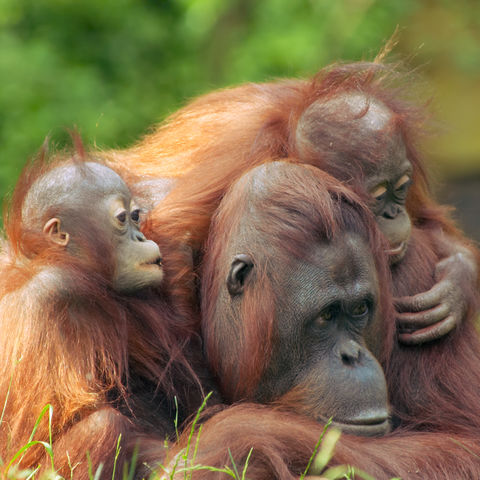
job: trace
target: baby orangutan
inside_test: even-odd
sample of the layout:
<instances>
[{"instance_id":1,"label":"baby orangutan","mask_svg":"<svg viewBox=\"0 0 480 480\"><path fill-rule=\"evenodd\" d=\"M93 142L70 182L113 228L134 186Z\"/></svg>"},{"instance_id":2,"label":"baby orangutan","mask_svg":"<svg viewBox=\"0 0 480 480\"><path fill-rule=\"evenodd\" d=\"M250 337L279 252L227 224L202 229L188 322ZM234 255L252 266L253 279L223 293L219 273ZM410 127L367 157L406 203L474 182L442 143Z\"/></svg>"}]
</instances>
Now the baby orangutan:
<instances>
[{"instance_id":1,"label":"baby orangutan","mask_svg":"<svg viewBox=\"0 0 480 480\"><path fill-rule=\"evenodd\" d=\"M60 156L50 163L41 158L24 171L15 190L5 223L6 237L2 247L0 266L0 370L0 403L6 407L0 429L0 456L4 462L3 475L17 468L54 468L59 474L79 479L88 478L88 453L93 473L103 463L102 478L111 478L116 467L117 476L122 474L124 460L129 460L135 447L143 455L138 436L147 437L149 445L158 441L154 461L159 461L165 436L173 432L175 411L174 396L178 397L179 416L184 416L183 391L202 401L198 381L183 353L183 348L190 336L187 322L174 313L164 293L158 289L163 277L161 253L156 243L146 239L139 229L140 212L122 178L110 168L87 159L78 145L73 156ZM46 454L45 445L53 448L53 462ZM121 441L120 455L114 466L116 446ZM45 406L50 406L51 425L46 414L42 416ZM36 442L15 458L16 453L32 441ZM38 426L32 435L35 423L39 418Z\"/></svg>"}]
</instances>

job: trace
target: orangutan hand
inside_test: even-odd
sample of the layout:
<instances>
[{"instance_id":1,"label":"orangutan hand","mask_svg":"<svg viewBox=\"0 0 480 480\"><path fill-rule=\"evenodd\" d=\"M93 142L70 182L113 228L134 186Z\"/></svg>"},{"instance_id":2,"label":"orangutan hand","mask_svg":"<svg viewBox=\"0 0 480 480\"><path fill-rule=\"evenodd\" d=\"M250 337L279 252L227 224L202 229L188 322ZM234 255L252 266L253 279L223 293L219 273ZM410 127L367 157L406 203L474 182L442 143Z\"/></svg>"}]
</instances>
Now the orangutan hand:
<instances>
[{"instance_id":1,"label":"orangutan hand","mask_svg":"<svg viewBox=\"0 0 480 480\"><path fill-rule=\"evenodd\" d=\"M438 263L435 269L435 276L436 284L429 290L410 297L401 297L394 299L397 312L397 327L399 331L399 342L408 345L416 345L436 340L446 335L461 323L467 310L469 302L468 293L477 281L477 266L474 257L470 251L465 248L459 248L456 252Z\"/></svg>"}]
</instances>

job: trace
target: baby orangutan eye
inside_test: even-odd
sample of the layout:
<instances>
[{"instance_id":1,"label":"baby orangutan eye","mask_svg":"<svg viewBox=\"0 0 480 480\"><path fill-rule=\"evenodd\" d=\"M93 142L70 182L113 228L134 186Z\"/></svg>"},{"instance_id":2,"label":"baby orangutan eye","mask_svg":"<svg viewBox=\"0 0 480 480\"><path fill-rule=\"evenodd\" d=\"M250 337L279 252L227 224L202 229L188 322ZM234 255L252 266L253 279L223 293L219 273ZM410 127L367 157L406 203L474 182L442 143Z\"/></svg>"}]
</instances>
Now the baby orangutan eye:
<instances>
[{"instance_id":1,"label":"baby orangutan eye","mask_svg":"<svg viewBox=\"0 0 480 480\"><path fill-rule=\"evenodd\" d=\"M121 225L125 225L127 218L127 212L124 210L122 211L116 215L116 218Z\"/></svg>"},{"instance_id":2,"label":"baby orangutan eye","mask_svg":"<svg viewBox=\"0 0 480 480\"><path fill-rule=\"evenodd\" d=\"M405 174L398 181L395 185L395 196L400 199L404 200L408 192L409 188L412 183L410 176Z\"/></svg>"},{"instance_id":3,"label":"baby orangutan eye","mask_svg":"<svg viewBox=\"0 0 480 480\"><path fill-rule=\"evenodd\" d=\"M379 201L383 200L387 191L386 187L383 185L378 185L377 187L373 189L370 193L373 198L377 201Z\"/></svg>"},{"instance_id":4,"label":"baby orangutan eye","mask_svg":"<svg viewBox=\"0 0 480 480\"><path fill-rule=\"evenodd\" d=\"M395 185L395 190L403 189L411 185L411 179L409 175L405 174L399 179Z\"/></svg>"},{"instance_id":5,"label":"baby orangutan eye","mask_svg":"<svg viewBox=\"0 0 480 480\"><path fill-rule=\"evenodd\" d=\"M133 222L138 223L140 219L140 215L141 211L140 209L135 209L131 212L130 216Z\"/></svg>"}]
</instances>

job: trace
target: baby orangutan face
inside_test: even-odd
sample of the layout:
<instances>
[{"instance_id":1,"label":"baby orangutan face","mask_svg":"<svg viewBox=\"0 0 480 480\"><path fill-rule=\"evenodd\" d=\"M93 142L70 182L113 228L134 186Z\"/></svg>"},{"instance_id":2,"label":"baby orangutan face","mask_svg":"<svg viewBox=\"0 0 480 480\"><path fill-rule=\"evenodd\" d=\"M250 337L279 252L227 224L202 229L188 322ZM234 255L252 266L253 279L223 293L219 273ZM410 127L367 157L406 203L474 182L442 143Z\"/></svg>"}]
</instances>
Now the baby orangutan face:
<instances>
[{"instance_id":1,"label":"baby orangutan face","mask_svg":"<svg viewBox=\"0 0 480 480\"><path fill-rule=\"evenodd\" d=\"M148 287L158 286L163 279L162 260L158 245L145 237L139 229L140 209L136 206L126 185L118 174L106 166L91 161L80 166L69 163L56 168L42 177L34 190L37 206L40 194L42 205L46 206L50 203L49 209L56 214L48 219L43 226L43 232L50 241L64 247L75 256L84 248L78 239L90 235L102 235L104 241L100 245L108 245L113 250L104 253L112 257L113 267L112 287L120 293L132 293Z\"/></svg>"},{"instance_id":2,"label":"baby orangutan face","mask_svg":"<svg viewBox=\"0 0 480 480\"><path fill-rule=\"evenodd\" d=\"M124 191L104 197L104 206L112 232L112 239L116 247L116 266L113 281L113 285L116 290L122 292L134 292L149 286L155 286L161 283L163 276L161 255L158 245L151 240L147 240L139 228L140 210L131 199L126 186Z\"/></svg>"},{"instance_id":3,"label":"baby orangutan face","mask_svg":"<svg viewBox=\"0 0 480 480\"><path fill-rule=\"evenodd\" d=\"M389 140L389 148L385 150L381 160L375 168L367 172L364 178L364 189L371 194L372 200L371 208L376 218L377 223L381 231L389 241L390 248L387 252L390 260L390 264L396 263L402 259L406 252L411 231L411 221L406 209L405 203L412 180L412 166L407 158L403 142L399 136L392 136Z\"/></svg>"}]
</instances>

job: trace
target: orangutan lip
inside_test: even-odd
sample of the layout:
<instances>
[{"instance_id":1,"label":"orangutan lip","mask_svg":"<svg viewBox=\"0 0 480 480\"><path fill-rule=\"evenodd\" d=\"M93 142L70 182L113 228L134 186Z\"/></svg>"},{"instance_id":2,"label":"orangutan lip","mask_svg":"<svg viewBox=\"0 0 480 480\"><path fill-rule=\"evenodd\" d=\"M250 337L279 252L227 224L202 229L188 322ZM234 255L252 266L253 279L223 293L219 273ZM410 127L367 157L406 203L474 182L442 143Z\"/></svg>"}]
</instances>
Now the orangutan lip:
<instances>
[{"instance_id":1,"label":"orangutan lip","mask_svg":"<svg viewBox=\"0 0 480 480\"><path fill-rule=\"evenodd\" d=\"M341 423L344 425L360 425L358 426L367 425L381 425L385 423L388 419L388 417L386 416L382 416L380 417L363 418L357 419L353 419L347 423Z\"/></svg>"},{"instance_id":2,"label":"orangutan lip","mask_svg":"<svg viewBox=\"0 0 480 480\"><path fill-rule=\"evenodd\" d=\"M332 418L331 426L339 429L345 433L366 437L375 437L382 436L388 433L391 428L388 409L380 408L376 408L370 411L366 411L359 415L344 419L338 418L339 419ZM320 415L316 418L322 423L326 423L326 419Z\"/></svg>"},{"instance_id":3,"label":"orangutan lip","mask_svg":"<svg viewBox=\"0 0 480 480\"><path fill-rule=\"evenodd\" d=\"M153 261L146 262L143 264L141 265L148 266L152 265L155 266L162 267L162 257L158 257L152 260Z\"/></svg>"},{"instance_id":4,"label":"orangutan lip","mask_svg":"<svg viewBox=\"0 0 480 480\"><path fill-rule=\"evenodd\" d=\"M358 418L353 418L346 421L340 421L333 419L331 425L342 429L354 428L371 427L374 429L380 428L380 429L389 427L388 415L380 414L382 415L375 415ZM328 421L320 416L320 421L327 423L326 422Z\"/></svg>"},{"instance_id":5,"label":"orangutan lip","mask_svg":"<svg viewBox=\"0 0 480 480\"><path fill-rule=\"evenodd\" d=\"M386 251L387 254L392 256L400 253L403 251L405 244L405 242L403 241L397 246L391 249L387 250Z\"/></svg>"},{"instance_id":6,"label":"orangutan lip","mask_svg":"<svg viewBox=\"0 0 480 480\"><path fill-rule=\"evenodd\" d=\"M378 423L361 423L357 422L353 423L345 423L334 421L333 420L331 426L340 429L343 433L366 437L377 437L382 436L386 434L390 431L391 426L389 421L386 419Z\"/></svg>"}]
</instances>

